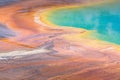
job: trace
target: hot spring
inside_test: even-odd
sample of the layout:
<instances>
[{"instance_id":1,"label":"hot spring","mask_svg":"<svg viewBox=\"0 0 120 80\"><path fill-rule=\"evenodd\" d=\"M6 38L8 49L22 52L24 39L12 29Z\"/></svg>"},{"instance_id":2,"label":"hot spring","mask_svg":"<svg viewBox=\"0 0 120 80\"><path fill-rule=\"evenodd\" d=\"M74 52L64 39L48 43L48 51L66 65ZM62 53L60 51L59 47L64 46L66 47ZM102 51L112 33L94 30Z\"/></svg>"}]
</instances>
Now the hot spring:
<instances>
[{"instance_id":1,"label":"hot spring","mask_svg":"<svg viewBox=\"0 0 120 80\"><path fill-rule=\"evenodd\" d=\"M118 1L113 1L115 2L102 3L95 5L84 6L80 7L82 6L67 8L68 7L63 8L59 8L54 10L51 10L48 15L46 15L48 21L52 23L53 24L58 25L62 27L62 26L71 27L71 26L77 28L81 28L85 29L89 31L94 31L90 36L94 37L94 38L102 40L113 43L118 44L120 44L120 7L119 9L120 2Z\"/></svg>"}]
</instances>

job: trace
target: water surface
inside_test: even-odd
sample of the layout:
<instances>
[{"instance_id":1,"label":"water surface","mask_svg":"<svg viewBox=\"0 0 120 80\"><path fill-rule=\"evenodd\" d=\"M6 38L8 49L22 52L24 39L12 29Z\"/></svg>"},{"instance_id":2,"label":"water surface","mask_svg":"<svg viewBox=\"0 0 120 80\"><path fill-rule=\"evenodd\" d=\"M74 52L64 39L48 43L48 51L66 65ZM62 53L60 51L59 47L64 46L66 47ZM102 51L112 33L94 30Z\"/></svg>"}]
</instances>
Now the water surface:
<instances>
[{"instance_id":1,"label":"water surface","mask_svg":"<svg viewBox=\"0 0 120 80\"><path fill-rule=\"evenodd\" d=\"M80 7L72 8L61 8L51 11L49 15L47 15L47 17L48 21L49 21L57 25L61 26L72 27L70 26L77 28L83 28L89 30L93 30L95 31L91 36L96 38L102 40L109 42L115 43L116 44L120 44L120 1L117 1L109 3L104 3L96 5Z\"/></svg>"}]
</instances>

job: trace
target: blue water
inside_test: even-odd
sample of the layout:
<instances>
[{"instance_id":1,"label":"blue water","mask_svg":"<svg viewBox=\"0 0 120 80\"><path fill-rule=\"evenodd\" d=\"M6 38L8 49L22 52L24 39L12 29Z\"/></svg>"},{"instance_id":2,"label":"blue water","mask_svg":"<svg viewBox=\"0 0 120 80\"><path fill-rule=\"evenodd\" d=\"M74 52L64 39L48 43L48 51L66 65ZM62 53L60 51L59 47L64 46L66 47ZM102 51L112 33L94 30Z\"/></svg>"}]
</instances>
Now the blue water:
<instances>
[{"instance_id":1,"label":"blue water","mask_svg":"<svg viewBox=\"0 0 120 80\"><path fill-rule=\"evenodd\" d=\"M69 26L72 27L70 26L77 28L83 28L89 30L95 30L94 34L91 34L91 36L96 37L94 38L99 39L110 42L117 44L120 44L120 2L118 1L119 2L106 3L97 5L82 7L70 8L58 9L51 12L47 17L49 21L57 25L69 27Z\"/></svg>"}]
</instances>

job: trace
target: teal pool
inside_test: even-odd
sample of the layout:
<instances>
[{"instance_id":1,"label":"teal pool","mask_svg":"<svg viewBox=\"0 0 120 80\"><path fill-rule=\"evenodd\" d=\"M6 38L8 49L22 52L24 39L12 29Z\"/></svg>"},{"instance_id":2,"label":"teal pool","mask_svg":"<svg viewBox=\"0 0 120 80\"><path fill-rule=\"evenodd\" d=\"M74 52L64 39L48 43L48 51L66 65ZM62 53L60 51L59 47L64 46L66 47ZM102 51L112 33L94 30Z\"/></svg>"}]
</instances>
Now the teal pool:
<instances>
[{"instance_id":1,"label":"teal pool","mask_svg":"<svg viewBox=\"0 0 120 80\"><path fill-rule=\"evenodd\" d=\"M120 44L120 2L118 1L116 1L116 2L100 4L98 5L89 6L81 7L71 8L57 9L51 12L47 17L48 21L52 22L54 24L61 26L72 27L70 26L77 28L83 28L88 30L92 30L96 31L92 34L91 35L92 37L106 41L111 42L116 44Z\"/></svg>"}]
</instances>

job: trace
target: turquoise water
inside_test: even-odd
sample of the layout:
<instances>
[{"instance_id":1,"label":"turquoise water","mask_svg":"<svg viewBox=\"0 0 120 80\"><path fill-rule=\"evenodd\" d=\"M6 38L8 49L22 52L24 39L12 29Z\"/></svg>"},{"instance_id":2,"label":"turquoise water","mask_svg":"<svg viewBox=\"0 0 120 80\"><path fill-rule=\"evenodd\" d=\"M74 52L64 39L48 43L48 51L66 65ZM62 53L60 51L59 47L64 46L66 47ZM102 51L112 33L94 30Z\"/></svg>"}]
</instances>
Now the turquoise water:
<instances>
[{"instance_id":1,"label":"turquoise water","mask_svg":"<svg viewBox=\"0 0 120 80\"><path fill-rule=\"evenodd\" d=\"M82 7L82 8L80 7L74 8L58 9L54 11L53 11L47 16L49 21L57 25L69 27L69 26L72 27L70 26L77 28L83 28L89 30L95 30L95 33L90 35L97 39L99 39L110 42L117 44L120 44L120 2L118 1L119 2L110 3L106 3L92 6Z\"/></svg>"}]
</instances>

